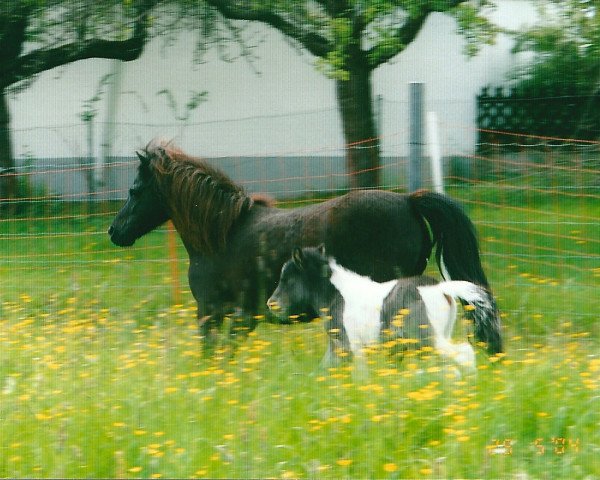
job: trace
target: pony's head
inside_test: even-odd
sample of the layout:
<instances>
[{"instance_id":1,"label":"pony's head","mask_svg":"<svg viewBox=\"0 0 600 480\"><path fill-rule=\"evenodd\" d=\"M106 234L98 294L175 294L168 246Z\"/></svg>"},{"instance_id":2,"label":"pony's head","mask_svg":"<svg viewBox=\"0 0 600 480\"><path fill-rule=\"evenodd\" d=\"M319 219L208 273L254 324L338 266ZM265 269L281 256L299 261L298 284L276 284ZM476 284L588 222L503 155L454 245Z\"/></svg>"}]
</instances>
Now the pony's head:
<instances>
[{"instance_id":1,"label":"pony's head","mask_svg":"<svg viewBox=\"0 0 600 480\"><path fill-rule=\"evenodd\" d=\"M330 280L332 273L323 245L316 248L294 248L290 259L283 265L277 287L267 302L269 309L283 321L289 321L290 317L303 321L310 321L317 317L320 309L327 306L331 303L335 290Z\"/></svg>"},{"instance_id":2,"label":"pony's head","mask_svg":"<svg viewBox=\"0 0 600 480\"><path fill-rule=\"evenodd\" d=\"M136 152L140 162L136 178L129 192L126 202L116 216L108 232L113 243L122 247L133 245L136 240L165 222L170 218L164 202L157 187L155 179L151 169L151 158L147 149L143 152Z\"/></svg>"},{"instance_id":3,"label":"pony's head","mask_svg":"<svg viewBox=\"0 0 600 480\"><path fill-rule=\"evenodd\" d=\"M171 219L187 247L203 253L213 253L225 245L227 236L231 228L238 218L253 206L254 200L245 194L243 188L235 183L221 171L201 159L189 156L169 143L152 141L138 156L140 160L138 173L125 204L119 212L109 230L112 241L119 246L130 246L138 238ZM264 204L260 199L258 203Z\"/></svg>"}]
</instances>

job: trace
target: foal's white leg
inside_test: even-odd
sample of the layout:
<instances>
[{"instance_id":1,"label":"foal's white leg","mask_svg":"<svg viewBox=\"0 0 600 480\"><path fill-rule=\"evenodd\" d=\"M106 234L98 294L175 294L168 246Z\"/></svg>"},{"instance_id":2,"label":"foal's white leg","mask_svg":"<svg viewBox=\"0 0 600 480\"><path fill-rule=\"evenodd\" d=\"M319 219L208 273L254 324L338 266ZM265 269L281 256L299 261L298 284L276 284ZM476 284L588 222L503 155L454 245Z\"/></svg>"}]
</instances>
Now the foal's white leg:
<instances>
[{"instance_id":1,"label":"foal's white leg","mask_svg":"<svg viewBox=\"0 0 600 480\"><path fill-rule=\"evenodd\" d=\"M367 360L365 353L363 349L359 347L358 349L353 349L354 355L354 361L353 378L357 381L362 381L368 379L369 375Z\"/></svg>"},{"instance_id":2,"label":"foal's white leg","mask_svg":"<svg viewBox=\"0 0 600 480\"><path fill-rule=\"evenodd\" d=\"M455 299L451 297L446 297L449 301L449 308L446 323L444 330L444 335L450 342L452 337L455 326L457 315L457 305Z\"/></svg>"},{"instance_id":3,"label":"foal's white leg","mask_svg":"<svg viewBox=\"0 0 600 480\"><path fill-rule=\"evenodd\" d=\"M475 353L471 345L467 342L457 344L453 344L445 339L435 338L435 347L441 356L451 359L454 362L459 366L464 368L471 372L475 372L476 368Z\"/></svg>"},{"instance_id":4,"label":"foal's white leg","mask_svg":"<svg viewBox=\"0 0 600 480\"><path fill-rule=\"evenodd\" d=\"M475 359L475 353L471 345L467 342L456 344L452 343L451 338L452 330L447 336L445 331L443 336L436 332L435 334L434 343L435 347L442 356L450 358L460 366L474 371L476 366ZM456 308L447 318L448 324L454 325L456 317Z\"/></svg>"},{"instance_id":5,"label":"foal's white leg","mask_svg":"<svg viewBox=\"0 0 600 480\"><path fill-rule=\"evenodd\" d=\"M328 345L327 350L319 366L324 369L331 367L335 367L341 363L341 359L335 352L336 348L335 343L331 338L328 338Z\"/></svg>"},{"instance_id":6,"label":"foal's white leg","mask_svg":"<svg viewBox=\"0 0 600 480\"><path fill-rule=\"evenodd\" d=\"M454 298L450 297L445 297L450 299L450 308L448 313L445 331L445 338L452 351L452 359L459 365L466 368L471 371L476 371L476 364L475 353L471 345L467 342L456 344L452 344L452 335L455 327L457 315L457 304Z\"/></svg>"},{"instance_id":7,"label":"foal's white leg","mask_svg":"<svg viewBox=\"0 0 600 480\"><path fill-rule=\"evenodd\" d=\"M320 368L327 368L333 365L334 356L333 349L331 343L331 341L328 341L328 345L327 350L323 358L320 363Z\"/></svg>"},{"instance_id":8,"label":"foal's white leg","mask_svg":"<svg viewBox=\"0 0 600 480\"><path fill-rule=\"evenodd\" d=\"M460 365L467 368L471 371L476 371L476 362L474 349L472 347L468 342L464 342L453 346L455 351L454 356L454 360Z\"/></svg>"},{"instance_id":9,"label":"foal's white leg","mask_svg":"<svg viewBox=\"0 0 600 480\"><path fill-rule=\"evenodd\" d=\"M454 345L451 340L452 335L456 320L457 312L456 301L451 297L445 295L439 285L428 287L419 287L419 292L426 306L426 313L434 333L434 346L442 356L450 358L459 365L471 369L475 370L475 354L470 344L466 343L462 343L458 345Z\"/></svg>"}]
</instances>

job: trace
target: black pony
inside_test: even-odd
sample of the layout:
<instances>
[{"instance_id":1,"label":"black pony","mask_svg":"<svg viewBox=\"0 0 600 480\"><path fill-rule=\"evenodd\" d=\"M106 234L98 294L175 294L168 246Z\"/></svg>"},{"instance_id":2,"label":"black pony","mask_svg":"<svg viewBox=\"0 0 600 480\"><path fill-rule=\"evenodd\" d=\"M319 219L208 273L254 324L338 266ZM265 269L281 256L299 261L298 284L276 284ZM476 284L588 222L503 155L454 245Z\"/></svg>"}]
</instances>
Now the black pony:
<instances>
[{"instance_id":1,"label":"black pony","mask_svg":"<svg viewBox=\"0 0 600 480\"><path fill-rule=\"evenodd\" d=\"M484 287L495 307L486 277L482 269L474 227L459 204L443 195L422 191L407 195L377 190L357 190L321 203L294 209L276 209L265 199L250 196L222 172L200 159L189 156L168 143L152 142L138 156L140 160L138 173L125 204L117 215L108 231L112 241L119 246L131 246L139 238L170 219L177 230L189 255L189 285L198 305L197 315L200 334L205 340L205 347L213 346L225 314L240 306L244 314L235 319L240 322L231 335L243 335L255 328L257 321L254 314L263 310L268 294L275 289L281 268L293 247L324 244L327 252L346 268L379 282L422 274L435 244L438 266L447 280L466 280ZM502 352L498 313L496 308L496 328L485 328L475 325L475 337L486 344L490 353ZM295 305L299 321L310 321L318 315L303 305Z\"/></svg>"}]
</instances>

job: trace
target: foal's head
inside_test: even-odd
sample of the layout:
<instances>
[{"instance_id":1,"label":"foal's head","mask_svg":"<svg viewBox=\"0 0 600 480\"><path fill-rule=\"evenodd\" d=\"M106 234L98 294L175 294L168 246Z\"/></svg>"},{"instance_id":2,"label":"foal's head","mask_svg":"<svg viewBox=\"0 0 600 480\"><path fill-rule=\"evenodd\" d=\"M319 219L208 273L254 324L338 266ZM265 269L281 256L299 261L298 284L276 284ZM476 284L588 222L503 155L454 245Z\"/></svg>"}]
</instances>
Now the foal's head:
<instances>
[{"instance_id":1,"label":"foal's head","mask_svg":"<svg viewBox=\"0 0 600 480\"><path fill-rule=\"evenodd\" d=\"M316 248L294 248L291 259L286 262L282 268L280 277L277 287L267 302L268 307L282 320L287 320L291 317L297 318L296 312L304 312L305 317L299 320L310 321L317 317L319 309L328 306L331 302L335 293L335 289L330 280L332 273L323 245Z\"/></svg>"}]
</instances>

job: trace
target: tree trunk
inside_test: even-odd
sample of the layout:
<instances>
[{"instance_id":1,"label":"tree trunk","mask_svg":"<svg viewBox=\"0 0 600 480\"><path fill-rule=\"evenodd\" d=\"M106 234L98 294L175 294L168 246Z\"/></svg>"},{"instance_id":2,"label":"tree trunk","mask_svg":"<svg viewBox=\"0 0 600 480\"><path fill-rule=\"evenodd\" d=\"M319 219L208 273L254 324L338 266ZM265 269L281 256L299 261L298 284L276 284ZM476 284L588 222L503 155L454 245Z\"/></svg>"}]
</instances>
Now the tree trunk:
<instances>
[{"instance_id":1,"label":"tree trunk","mask_svg":"<svg viewBox=\"0 0 600 480\"><path fill-rule=\"evenodd\" d=\"M371 85L371 70L365 61L352 62L347 66L348 78L344 80L336 80L337 94L337 99L341 116L346 145L346 169L349 176L349 189L378 187L380 182L380 146L374 119Z\"/></svg>"},{"instance_id":2,"label":"tree trunk","mask_svg":"<svg viewBox=\"0 0 600 480\"><path fill-rule=\"evenodd\" d=\"M10 117L6 93L4 89L0 89L0 212L5 213L12 213L15 205L14 201L17 191L16 176L14 170L14 164L11 141L10 130Z\"/></svg>"}]
</instances>

